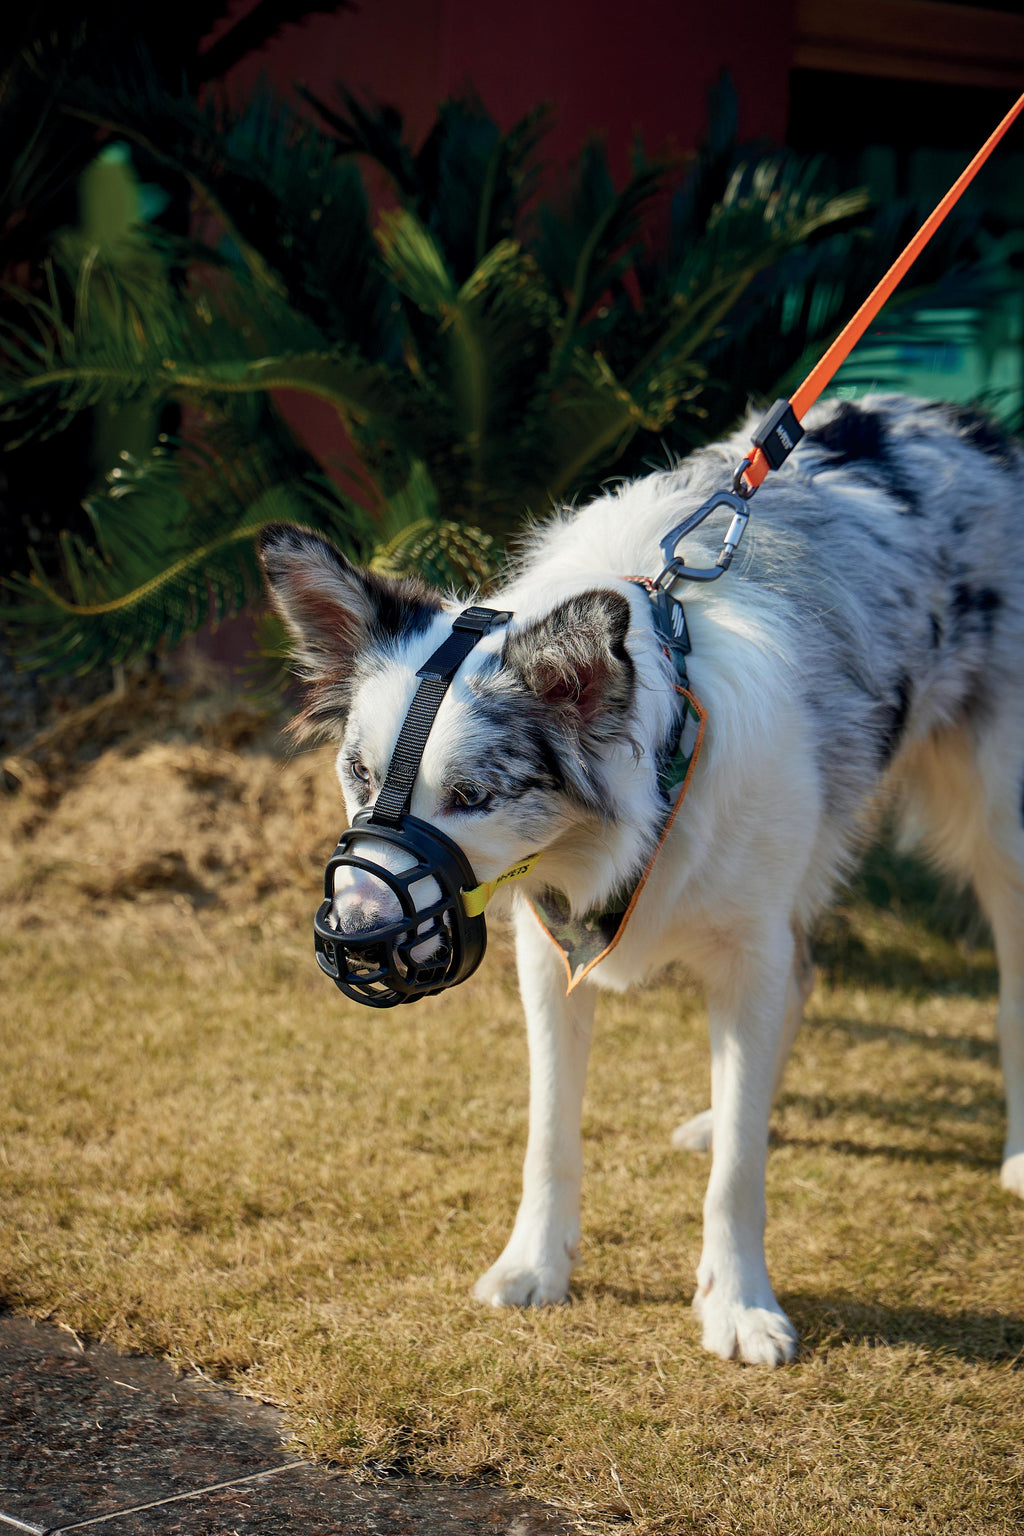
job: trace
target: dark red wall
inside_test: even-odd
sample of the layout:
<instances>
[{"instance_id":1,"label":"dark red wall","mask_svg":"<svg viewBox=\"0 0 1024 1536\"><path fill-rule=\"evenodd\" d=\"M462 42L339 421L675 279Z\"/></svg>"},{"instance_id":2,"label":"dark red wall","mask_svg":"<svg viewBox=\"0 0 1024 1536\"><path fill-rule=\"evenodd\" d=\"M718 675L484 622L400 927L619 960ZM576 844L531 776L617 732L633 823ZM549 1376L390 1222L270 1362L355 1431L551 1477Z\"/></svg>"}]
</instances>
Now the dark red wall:
<instances>
[{"instance_id":1,"label":"dark red wall","mask_svg":"<svg viewBox=\"0 0 1024 1536\"><path fill-rule=\"evenodd\" d=\"M298 80L327 95L335 79L400 107L416 137L423 134L439 101L470 82L504 128L541 101L555 107L555 124L547 152L562 163L571 159L594 131L605 136L616 174L625 173L635 132L641 130L649 152L670 145L683 150L694 146L703 125L707 88L727 66L737 85L741 107L741 136L784 139L795 0L778 0L770 7L747 0L519 0L498 6L483 0L362 0L360 13L316 18L288 30L265 50L243 62L230 77L232 92L245 91L263 70L281 87Z\"/></svg>"}]
</instances>

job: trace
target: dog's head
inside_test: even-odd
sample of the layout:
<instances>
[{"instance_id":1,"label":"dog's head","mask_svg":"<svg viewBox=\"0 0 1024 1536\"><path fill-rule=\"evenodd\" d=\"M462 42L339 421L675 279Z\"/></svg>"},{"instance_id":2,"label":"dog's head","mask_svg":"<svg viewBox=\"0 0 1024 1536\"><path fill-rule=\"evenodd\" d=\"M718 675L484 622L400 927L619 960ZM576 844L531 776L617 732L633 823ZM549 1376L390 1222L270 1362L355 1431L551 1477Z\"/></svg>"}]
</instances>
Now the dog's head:
<instances>
[{"instance_id":1,"label":"dog's head","mask_svg":"<svg viewBox=\"0 0 1024 1536\"><path fill-rule=\"evenodd\" d=\"M464 852L480 882L494 879L517 860L543 849L552 850L537 876L574 896L594 876L574 831L606 826L615 813L610 764L633 750L634 665L626 646L631 602L620 592L599 588L557 601L545 612L526 612L476 646L457 673L432 726L413 789L410 814L443 832ZM262 534L261 555L273 599L292 636L307 696L295 730L339 742L338 772L350 820L375 803L416 686L416 671L447 635L459 607L416 580L395 580L355 567L320 537L294 527L274 526ZM396 896L379 880L362 870L347 870L335 889L334 922L349 933L395 915ZM408 858L397 845L386 854L388 868L401 872ZM436 893L425 880L414 896L426 906Z\"/></svg>"}]
</instances>

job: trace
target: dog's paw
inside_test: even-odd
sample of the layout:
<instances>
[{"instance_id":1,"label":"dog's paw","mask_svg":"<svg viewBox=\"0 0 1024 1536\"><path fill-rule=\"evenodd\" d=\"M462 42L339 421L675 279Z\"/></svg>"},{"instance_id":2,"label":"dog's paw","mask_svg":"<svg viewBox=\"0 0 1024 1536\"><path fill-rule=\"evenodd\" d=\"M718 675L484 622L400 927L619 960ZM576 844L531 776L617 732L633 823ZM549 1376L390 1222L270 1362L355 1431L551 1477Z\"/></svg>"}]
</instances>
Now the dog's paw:
<instances>
[{"instance_id":1,"label":"dog's paw","mask_svg":"<svg viewBox=\"0 0 1024 1536\"><path fill-rule=\"evenodd\" d=\"M1000 1176L1001 1185L1010 1192L1024 1198L1024 1151L1008 1156L1002 1164Z\"/></svg>"},{"instance_id":2,"label":"dog's paw","mask_svg":"<svg viewBox=\"0 0 1024 1536\"><path fill-rule=\"evenodd\" d=\"M671 1146L677 1150L706 1153L712 1148L712 1110L709 1108L677 1127L671 1137Z\"/></svg>"},{"instance_id":3,"label":"dog's paw","mask_svg":"<svg viewBox=\"0 0 1024 1536\"><path fill-rule=\"evenodd\" d=\"M544 1307L568 1302L571 1264L529 1266L503 1257L477 1281L472 1293L476 1300L495 1307Z\"/></svg>"},{"instance_id":4,"label":"dog's paw","mask_svg":"<svg viewBox=\"0 0 1024 1536\"><path fill-rule=\"evenodd\" d=\"M798 1337L790 1321L778 1306L747 1306L720 1296L712 1289L709 1293L698 1290L692 1306L703 1324L703 1347L724 1359L737 1359L749 1364L779 1366L791 1360L797 1349Z\"/></svg>"}]
</instances>

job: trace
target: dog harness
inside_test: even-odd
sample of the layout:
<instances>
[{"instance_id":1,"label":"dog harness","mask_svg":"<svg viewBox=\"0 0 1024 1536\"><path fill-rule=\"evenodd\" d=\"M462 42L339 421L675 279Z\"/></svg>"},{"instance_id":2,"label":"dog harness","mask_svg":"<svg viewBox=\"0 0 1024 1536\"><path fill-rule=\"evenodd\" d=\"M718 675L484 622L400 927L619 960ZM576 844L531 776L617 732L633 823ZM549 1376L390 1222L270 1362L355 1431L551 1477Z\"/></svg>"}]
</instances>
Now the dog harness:
<instances>
[{"instance_id":1,"label":"dog harness","mask_svg":"<svg viewBox=\"0 0 1024 1536\"><path fill-rule=\"evenodd\" d=\"M672 736L660 752L657 765L659 790L666 806L657 844L637 881L615 892L604 908L574 918L562 893L548 890L527 899L536 918L562 956L567 971L567 995L617 946L622 938L691 783L704 741L706 712L690 688L686 664L690 643L682 604L659 585L644 578L630 578L646 589L652 601L652 615L664 655L673 663L680 713Z\"/></svg>"}]
</instances>

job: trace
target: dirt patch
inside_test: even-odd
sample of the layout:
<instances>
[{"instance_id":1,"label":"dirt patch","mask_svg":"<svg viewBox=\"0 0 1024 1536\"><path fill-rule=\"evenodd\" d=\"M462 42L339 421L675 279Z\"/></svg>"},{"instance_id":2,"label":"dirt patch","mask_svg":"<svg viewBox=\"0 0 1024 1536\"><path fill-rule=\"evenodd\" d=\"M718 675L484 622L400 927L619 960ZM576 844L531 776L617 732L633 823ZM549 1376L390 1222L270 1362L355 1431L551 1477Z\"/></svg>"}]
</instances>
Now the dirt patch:
<instances>
[{"instance_id":1,"label":"dirt patch","mask_svg":"<svg viewBox=\"0 0 1024 1536\"><path fill-rule=\"evenodd\" d=\"M217 903L238 908L293 885L308 891L317 882L344 817L330 749L296 753L281 732L281 718L251 702L213 699L210 689L174 689L152 678L69 713L20 754L5 758L0 806L0 894L4 899L3 926L33 924L44 909L78 921L105 913L113 903L184 900L195 906Z\"/></svg>"}]
</instances>

